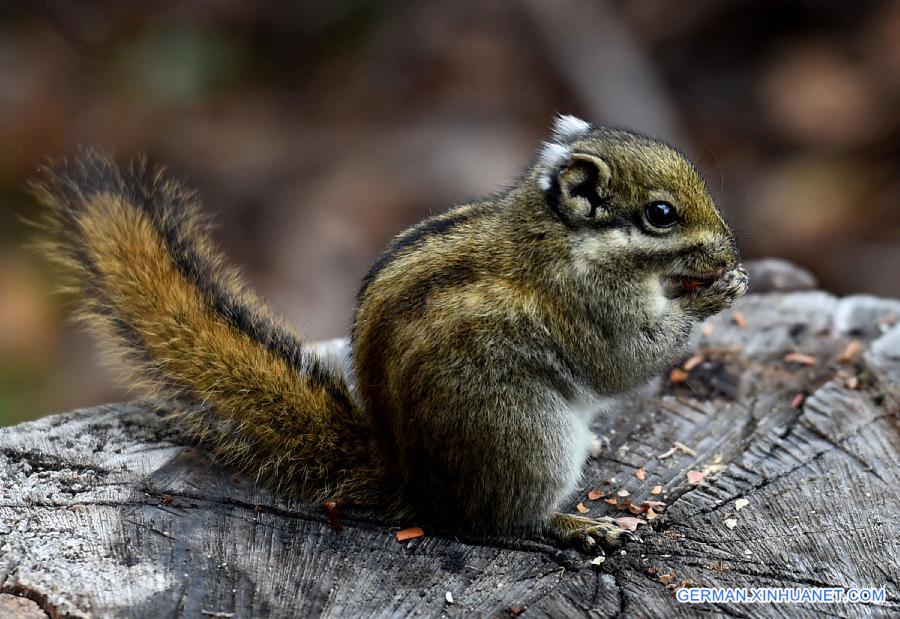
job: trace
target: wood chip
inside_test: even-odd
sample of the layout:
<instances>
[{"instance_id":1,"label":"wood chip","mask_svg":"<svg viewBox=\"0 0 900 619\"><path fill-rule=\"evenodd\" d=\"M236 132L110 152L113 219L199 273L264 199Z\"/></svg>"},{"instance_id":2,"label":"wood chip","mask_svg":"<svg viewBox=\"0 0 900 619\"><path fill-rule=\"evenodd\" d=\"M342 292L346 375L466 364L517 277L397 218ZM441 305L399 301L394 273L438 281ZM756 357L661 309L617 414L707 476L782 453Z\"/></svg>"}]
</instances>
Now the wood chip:
<instances>
[{"instance_id":1,"label":"wood chip","mask_svg":"<svg viewBox=\"0 0 900 619\"><path fill-rule=\"evenodd\" d=\"M614 497L610 497L612 498L608 498L604 499L604 502L611 505L616 506L618 502L618 500Z\"/></svg>"},{"instance_id":2,"label":"wood chip","mask_svg":"<svg viewBox=\"0 0 900 619\"><path fill-rule=\"evenodd\" d=\"M411 528L402 529L396 533L396 538L398 542L401 542L420 537L424 536L424 532L422 528L418 527L409 527Z\"/></svg>"},{"instance_id":3,"label":"wood chip","mask_svg":"<svg viewBox=\"0 0 900 619\"><path fill-rule=\"evenodd\" d=\"M658 495L662 493L663 489L662 485L657 485L652 488L652 489L650 493L652 495Z\"/></svg>"},{"instance_id":4,"label":"wood chip","mask_svg":"<svg viewBox=\"0 0 900 619\"><path fill-rule=\"evenodd\" d=\"M737 525L737 520L733 518L729 518L724 520L724 524L730 529L734 529Z\"/></svg>"},{"instance_id":5,"label":"wood chip","mask_svg":"<svg viewBox=\"0 0 900 619\"><path fill-rule=\"evenodd\" d=\"M597 566L601 565L605 560L605 556L601 555L596 557L591 560L591 564Z\"/></svg>"},{"instance_id":6,"label":"wood chip","mask_svg":"<svg viewBox=\"0 0 900 619\"><path fill-rule=\"evenodd\" d=\"M682 443L677 441L673 443L675 448L689 456L694 457L698 454L696 451Z\"/></svg>"},{"instance_id":7,"label":"wood chip","mask_svg":"<svg viewBox=\"0 0 900 619\"><path fill-rule=\"evenodd\" d=\"M643 508L635 505L629 505L627 509L631 513L635 515L641 514L647 511Z\"/></svg>"},{"instance_id":8,"label":"wood chip","mask_svg":"<svg viewBox=\"0 0 900 619\"><path fill-rule=\"evenodd\" d=\"M587 497L589 500L596 501L604 496L604 492L598 489L594 489L587 493Z\"/></svg>"},{"instance_id":9,"label":"wood chip","mask_svg":"<svg viewBox=\"0 0 900 619\"><path fill-rule=\"evenodd\" d=\"M666 585L676 578L676 574L673 572L665 574L658 576L658 581L662 584Z\"/></svg>"},{"instance_id":10,"label":"wood chip","mask_svg":"<svg viewBox=\"0 0 900 619\"><path fill-rule=\"evenodd\" d=\"M811 366L816 365L819 361L814 357L807 354L796 352L785 354L784 361Z\"/></svg>"},{"instance_id":11,"label":"wood chip","mask_svg":"<svg viewBox=\"0 0 900 619\"><path fill-rule=\"evenodd\" d=\"M682 366L685 371L690 371L699 365L704 361L705 357L701 354L696 354L687 359Z\"/></svg>"},{"instance_id":12,"label":"wood chip","mask_svg":"<svg viewBox=\"0 0 900 619\"><path fill-rule=\"evenodd\" d=\"M675 384L681 384L687 381L689 374L685 371L679 368L673 368L669 374L669 379L670 383Z\"/></svg>"},{"instance_id":13,"label":"wood chip","mask_svg":"<svg viewBox=\"0 0 900 619\"><path fill-rule=\"evenodd\" d=\"M581 513L586 513L590 511L583 503L578 503L576 506L577 511Z\"/></svg>"},{"instance_id":14,"label":"wood chip","mask_svg":"<svg viewBox=\"0 0 900 619\"><path fill-rule=\"evenodd\" d=\"M688 470L686 473L687 478L690 485L698 485L703 482L705 475L703 472L695 470Z\"/></svg>"},{"instance_id":15,"label":"wood chip","mask_svg":"<svg viewBox=\"0 0 900 619\"><path fill-rule=\"evenodd\" d=\"M747 325L747 320L743 313L739 312L734 312L731 318L732 322L739 328L744 329Z\"/></svg>"},{"instance_id":16,"label":"wood chip","mask_svg":"<svg viewBox=\"0 0 900 619\"><path fill-rule=\"evenodd\" d=\"M642 481L646 480L647 474L646 470L642 468L638 468L635 472L634 474L636 478Z\"/></svg>"},{"instance_id":17,"label":"wood chip","mask_svg":"<svg viewBox=\"0 0 900 619\"><path fill-rule=\"evenodd\" d=\"M616 494L620 497L626 497L630 495L630 493L627 489L621 488L623 489L618 490Z\"/></svg>"},{"instance_id":18,"label":"wood chip","mask_svg":"<svg viewBox=\"0 0 900 619\"><path fill-rule=\"evenodd\" d=\"M735 511L739 511L743 508L747 506L750 502L748 499L744 498L740 498L735 501Z\"/></svg>"},{"instance_id":19,"label":"wood chip","mask_svg":"<svg viewBox=\"0 0 900 619\"><path fill-rule=\"evenodd\" d=\"M659 516L658 515L652 508L649 508L645 513L645 517L646 517L648 521L651 521Z\"/></svg>"},{"instance_id":20,"label":"wood chip","mask_svg":"<svg viewBox=\"0 0 900 619\"><path fill-rule=\"evenodd\" d=\"M615 518L615 522L622 528L628 531L635 531L638 526L647 524L645 520L638 518L630 516L625 516L623 517Z\"/></svg>"},{"instance_id":21,"label":"wood chip","mask_svg":"<svg viewBox=\"0 0 900 619\"><path fill-rule=\"evenodd\" d=\"M862 343L858 340L853 340L846 345L846 346L839 356L838 361L842 363L849 363L862 351Z\"/></svg>"},{"instance_id":22,"label":"wood chip","mask_svg":"<svg viewBox=\"0 0 900 619\"><path fill-rule=\"evenodd\" d=\"M791 408L795 409L799 409L803 404L807 395L803 393L797 393L792 399L790 404Z\"/></svg>"}]
</instances>

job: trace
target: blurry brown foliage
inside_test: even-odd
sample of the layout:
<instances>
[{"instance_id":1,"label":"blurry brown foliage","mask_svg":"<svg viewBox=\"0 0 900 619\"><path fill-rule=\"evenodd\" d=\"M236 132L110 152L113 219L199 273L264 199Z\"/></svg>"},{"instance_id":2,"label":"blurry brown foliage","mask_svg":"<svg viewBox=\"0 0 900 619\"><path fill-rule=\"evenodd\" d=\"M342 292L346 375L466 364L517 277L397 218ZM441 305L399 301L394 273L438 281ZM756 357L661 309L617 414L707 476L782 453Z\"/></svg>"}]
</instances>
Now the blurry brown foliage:
<instances>
[{"instance_id":1,"label":"blurry brown foliage","mask_svg":"<svg viewBox=\"0 0 900 619\"><path fill-rule=\"evenodd\" d=\"M811 267L827 290L900 296L900 2L776 0L590 2L527 0L502 3L349 0L342 2L5 2L0 8L0 425L62 409L125 397L96 361L90 340L63 322L62 298L51 295L53 274L23 246L32 234L19 220L36 214L21 186L45 156L69 153L76 143L101 145L124 159L143 151L197 187L220 224L218 237L258 290L311 337L341 335L349 323L357 281L392 234L429 213L508 184L529 160L555 112L577 113L597 123L630 126L668 139L694 157L736 230L745 256L778 255Z\"/></svg>"}]
</instances>

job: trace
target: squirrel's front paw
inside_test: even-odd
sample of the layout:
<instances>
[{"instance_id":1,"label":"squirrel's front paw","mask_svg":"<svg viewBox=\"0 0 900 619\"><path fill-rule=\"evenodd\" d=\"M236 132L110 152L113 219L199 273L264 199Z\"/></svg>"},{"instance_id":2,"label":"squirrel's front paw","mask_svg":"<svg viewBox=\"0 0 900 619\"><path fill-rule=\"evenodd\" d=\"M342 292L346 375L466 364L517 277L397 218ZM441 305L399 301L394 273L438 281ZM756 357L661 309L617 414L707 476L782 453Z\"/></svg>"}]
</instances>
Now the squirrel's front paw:
<instances>
[{"instance_id":1,"label":"squirrel's front paw","mask_svg":"<svg viewBox=\"0 0 900 619\"><path fill-rule=\"evenodd\" d=\"M561 542L586 553L594 553L603 547L614 548L620 545L625 539L638 539L632 533L618 526L612 518L604 517L597 519L593 519L570 514L556 513L549 520L547 524L547 531Z\"/></svg>"},{"instance_id":2,"label":"squirrel's front paw","mask_svg":"<svg viewBox=\"0 0 900 619\"><path fill-rule=\"evenodd\" d=\"M739 265L735 269L725 272L722 276L707 287L693 294L689 300L691 311L702 319L717 313L731 306L735 300L747 292L749 284L749 277L743 266Z\"/></svg>"}]
</instances>

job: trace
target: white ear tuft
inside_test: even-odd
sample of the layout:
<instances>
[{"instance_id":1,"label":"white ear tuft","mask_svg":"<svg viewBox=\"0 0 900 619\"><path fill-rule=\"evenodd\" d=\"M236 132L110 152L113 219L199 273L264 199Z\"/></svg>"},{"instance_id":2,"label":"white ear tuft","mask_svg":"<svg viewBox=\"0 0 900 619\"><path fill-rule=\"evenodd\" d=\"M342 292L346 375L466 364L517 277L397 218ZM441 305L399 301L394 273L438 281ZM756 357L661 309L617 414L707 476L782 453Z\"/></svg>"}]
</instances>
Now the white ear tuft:
<instances>
[{"instance_id":1,"label":"white ear tuft","mask_svg":"<svg viewBox=\"0 0 900 619\"><path fill-rule=\"evenodd\" d=\"M542 147L540 153L540 160L543 167L551 169L555 168L566 162L571 154L570 150L567 146L553 142L545 142Z\"/></svg>"},{"instance_id":2,"label":"white ear tuft","mask_svg":"<svg viewBox=\"0 0 900 619\"><path fill-rule=\"evenodd\" d=\"M590 131L591 125L585 121L573 115L560 115L554 120L553 133L558 140L565 141L571 140Z\"/></svg>"},{"instance_id":3,"label":"white ear tuft","mask_svg":"<svg viewBox=\"0 0 900 619\"><path fill-rule=\"evenodd\" d=\"M545 142L540 150L539 159L539 164L541 171L537 181L540 188L545 191L551 187L551 177L556 171L556 169L568 162L571 152L567 146L553 142Z\"/></svg>"}]
</instances>

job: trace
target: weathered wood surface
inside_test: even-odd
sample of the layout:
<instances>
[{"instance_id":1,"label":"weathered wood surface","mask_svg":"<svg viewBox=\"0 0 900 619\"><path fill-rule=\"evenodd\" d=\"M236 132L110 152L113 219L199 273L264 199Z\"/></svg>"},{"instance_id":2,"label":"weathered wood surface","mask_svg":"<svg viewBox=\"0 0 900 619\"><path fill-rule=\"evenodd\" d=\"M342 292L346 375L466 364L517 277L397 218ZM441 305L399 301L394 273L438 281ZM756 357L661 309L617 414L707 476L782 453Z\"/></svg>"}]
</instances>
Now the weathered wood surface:
<instances>
[{"instance_id":1,"label":"weathered wood surface","mask_svg":"<svg viewBox=\"0 0 900 619\"><path fill-rule=\"evenodd\" d=\"M188 445L151 405L135 403L80 411L0 430L0 618L11 593L28 598L50 616L195 617L307 616L504 616L526 607L526 616L692 616L703 614L745 616L896 616L900 609L900 458L900 324L890 324L900 313L900 302L858 297L839 300L822 292L751 294L697 335L697 351L705 356L685 383L674 385L664 377L643 395L623 401L615 418L599 422L597 430L610 436L611 449L588 465L581 491L568 508L582 501L592 515L623 515L605 501L589 501L584 493L598 487L608 495L627 488L632 502L661 499L668 508L634 541L596 567L575 552L559 550L547 540L457 540L429 530L424 538L398 544L392 525L365 511L343 513L344 530L335 533L319 506L286 503L218 465L200 449ZM673 587L685 583L700 586L886 586L888 606L684 606L674 601ZM861 341L863 350L848 363L837 360L852 339ZM784 360L791 351L815 357L814 366ZM687 470L707 471L702 484L688 485ZM690 448L665 456L677 441ZM738 512L734 506L739 498L750 502ZM747 320L743 328L734 322L738 312ZM634 475L640 467L648 473L643 481ZM649 494L659 484L663 494Z\"/></svg>"}]
</instances>

